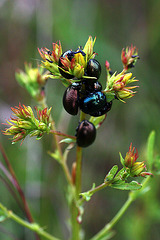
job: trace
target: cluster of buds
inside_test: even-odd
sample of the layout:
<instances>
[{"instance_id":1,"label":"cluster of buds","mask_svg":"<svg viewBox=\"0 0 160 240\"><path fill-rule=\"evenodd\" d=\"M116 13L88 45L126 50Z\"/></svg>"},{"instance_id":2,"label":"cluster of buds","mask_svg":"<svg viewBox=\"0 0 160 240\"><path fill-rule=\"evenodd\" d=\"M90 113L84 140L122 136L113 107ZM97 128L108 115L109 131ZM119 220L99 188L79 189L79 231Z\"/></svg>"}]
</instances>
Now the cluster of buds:
<instances>
[{"instance_id":1,"label":"cluster of buds","mask_svg":"<svg viewBox=\"0 0 160 240\"><path fill-rule=\"evenodd\" d=\"M145 171L146 169L146 164L145 166L144 162L136 162L136 161L138 157L138 153L137 148L135 152L135 147L132 148L132 144L131 142L129 149L129 150L126 154L124 161L124 164L127 169L128 171L129 169L129 175L133 177L141 176L144 177L148 175L153 175L150 173Z\"/></svg>"},{"instance_id":2,"label":"cluster of buds","mask_svg":"<svg viewBox=\"0 0 160 240\"><path fill-rule=\"evenodd\" d=\"M122 49L121 58L123 65L125 71L135 66L135 64L137 60L138 58L139 60L138 52L137 48L135 46L131 45L131 47L127 47L126 49Z\"/></svg>"},{"instance_id":3,"label":"cluster of buds","mask_svg":"<svg viewBox=\"0 0 160 240\"><path fill-rule=\"evenodd\" d=\"M52 75L49 77L58 79L57 78L61 79L66 78L71 79L75 78L80 79L84 77L87 64L89 60L94 58L95 56L95 52L94 54L93 49L96 38L93 40L91 36L89 36L88 40L85 45L84 48L80 47L75 51L69 50L65 52L62 53L62 47L60 41L59 42L59 46L57 43L53 43L53 51L48 50L50 49L44 48L38 49L39 53L43 60L42 62L42 66L51 72Z\"/></svg>"},{"instance_id":4,"label":"cluster of buds","mask_svg":"<svg viewBox=\"0 0 160 240\"><path fill-rule=\"evenodd\" d=\"M7 122L10 127L5 129L3 132L5 135L9 135L13 136L12 141L12 143L15 143L21 140L23 141L27 135L33 136L37 136L36 137L37 140L41 139L44 133L49 133L51 128L50 117L51 108L49 109L46 108L42 110L38 110L36 107L37 114L37 118L35 117L33 112L30 106L27 106L19 104L19 106L14 108L12 107L11 109L13 113L13 117L9 120Z\"/></svg>"},{"instance_id":5,"label":"cluster of buds","mask_svg":"<svg viewBox=\"0 0 160 240\"><path fill-rule=\"evenodd\" d=\"M42 66L46 69L52 74L51 78L61 78L61 75L58 68L59 59L62 54L62 47L60 41L59 42L59 46L57 43L53 43L53 49L51 52L48 48L44 48L38 49L40 55L43 60L42 62Z\"/></svg>"},{"instance_id":6,"label":"cluster of buds","mask_svg":"<svg viewBox=\"0 0 160 240\"><path fill-rule=\"evenodd\" d=\"M107 83L106 90L105 88L104 92L112 94L118 99L124 102L123 100L129 98L133 97L136 92L131 90L138 87L139 86L129 86L129 87L126 85L139 81L134 78L130 78L132 77L132 73L124 73L122 70L122 72L116 75L116 73L112 74L112 76L108 78ZM107 70L108 72L108 69Z\"/></svg>"},{"instance_id":7,"label":"cluster of buds","mask_svg":"<svg viewBox=\"0 0 160 240\"><path fill-rule=\"evenodd\" d=\"M32 68L32 65L30 64L25 63L25 72L21 70L17 70L15 74L15 76L20 85L26 89L33 98L39 101L39 100L43 99L44 95L44 91L43 89L49 76L47 72L44 72L44 70L42 67L36 68Z\"/></svg>"}]
</instances>

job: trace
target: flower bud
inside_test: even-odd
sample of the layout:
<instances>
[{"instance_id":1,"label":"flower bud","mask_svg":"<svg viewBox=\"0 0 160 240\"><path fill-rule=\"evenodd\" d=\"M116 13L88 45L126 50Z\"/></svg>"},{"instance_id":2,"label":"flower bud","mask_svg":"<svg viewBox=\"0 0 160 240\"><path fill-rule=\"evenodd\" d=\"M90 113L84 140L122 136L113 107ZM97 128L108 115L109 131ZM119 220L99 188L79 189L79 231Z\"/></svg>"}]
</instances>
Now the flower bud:
<instances>
[{"instance_id":1,"label":"flower bud","mask_svg":"<svg viewBox=\"0 0 160 240\"><path fill-rule=\"evenodd\" d=\"M144 170L145 168L146 170L146 167L144 163L145 162L135 162L130 170L131 175L134 176L139 176Z\"/></svg>"}]
</instances>

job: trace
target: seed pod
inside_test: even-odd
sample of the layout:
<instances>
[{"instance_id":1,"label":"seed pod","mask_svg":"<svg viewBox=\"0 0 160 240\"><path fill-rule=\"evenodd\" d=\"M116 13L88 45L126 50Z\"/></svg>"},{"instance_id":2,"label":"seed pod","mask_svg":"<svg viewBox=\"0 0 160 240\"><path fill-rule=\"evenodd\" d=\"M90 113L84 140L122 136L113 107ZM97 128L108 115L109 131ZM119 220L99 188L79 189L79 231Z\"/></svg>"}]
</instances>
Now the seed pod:
<instances>
[{"instance_id":1,"label":"seed pod","mask_svg":"<svg viewBox=\"0 0 160 240\"><path fill-rule=\"evenodd\" d=\"M76 134L77 138L76 142L77 140L77 145L80 147L87 147L93 143L96 137L96 129L94 125L90 122L87 120L83 120L79 125L76 131L77 131Z\"/></svg>"},{"instance_id":2,"label":"seed pod","mask_svg":"<svg viewBox=\"0 0 160 240\"><path fill-rule=\"evenodd\" d=\"M92 77L96 77L95 81L97 81L97 79L99 79L101 72L101 66L99 62L95 59L90 59L88 63L87 62L86 75ZM88 79L88 81L92 81L90 80Z\"/></svg>"},{"instance_id":3,"label":"seed pod","mask_svg":"<svg viewBox=\"0 0 160 240\"><path fill-rule=\"evenodd\" d=\"M78 111L78 95L79 89L81 85L80 83L74 83L70 85L66 90L63 97L63 104L64 108L69 114L73 115L77 115Z\"/></svg>"},{"instance_id":4,"label":"seed pod","mask_svg":"<svg viewBox=\"0 0 160 240\"><path fill-rule=\"evenodd\" d=\"M60 67L59 70L59 71L64 78L68 79L72 79L74 76L73 75L66 72L65 73L65 66L62 64L61 59L62 58L63 58L67 57L69 60L70 62L74 56L74 52L70 50L69 50L65 52L60 56L60 57L58 65ZM63 68L64 70L64 71L62 70Z\"/></svg>"},{"instance_id":5,"label":"seed pod","mask_svg":"<svg viewBox=\"0 0 160 240\"><path fill-rule=\"evenodd\" d=\"M97 92L95 92L88 94L89 95L85 98L80 100L80 108L84 113L89 114L92 116L94 116L95 113L99 112L105 107L106 103L106 98L105 94L99 91Z\"/></svg>"}]
</instances>

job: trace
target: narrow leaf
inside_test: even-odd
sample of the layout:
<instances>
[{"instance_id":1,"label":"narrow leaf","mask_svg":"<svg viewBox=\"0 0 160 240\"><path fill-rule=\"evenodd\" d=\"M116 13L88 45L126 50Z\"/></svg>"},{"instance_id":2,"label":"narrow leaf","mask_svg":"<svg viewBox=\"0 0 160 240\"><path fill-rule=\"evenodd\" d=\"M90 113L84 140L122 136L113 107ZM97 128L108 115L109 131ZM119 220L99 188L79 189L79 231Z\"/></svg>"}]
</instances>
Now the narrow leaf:
<instances>
[{"instance_id":1,"label":"narrow leaf","mask_svg":"<svg viewBox=\"0 0 160 240\"><path fill-rule=\"evenodd\" d=\"M4 211L0 209L0 223L4 221L8 218L4 212Z\"/></svg>"},{"instance_id":2,"label":"narrow leaf","mask_svg":"<svg viewBox=\"0 0 160 240\"><path fill-rule=\"evenodd\" d=\"M123 174L124 176L125 169L123 168L116 174L116 178L120 178L118 177L122 178Z\"/></svg>"},{"instance_id":3,"label":"narrow leaf","mask_svg":"<svg viewBox=\"0 0 160 240\"><path fill-rule=\"evenodd\" d=\"M154 151L155 135L155 131L152 131L149 136L148 138L147 145L147 160L149 169L152 169L152 167L154 159L153 153Z\"/></svg>"},{"instance_id":4,"label":"narrow leaf","mask_svg":"<svg viewBox=\"0 0 160 240\"><path fill-rule=\"evenodd\" d=\"M98 117L92 117L94 116L90 117L89 121L95 125L93 126L97 127L95 128L98 129L104 121L106 117L106 114L103 115Z\"/></svg>"},{"instance_id":5,"label":"narrow leaf","mask_svg":"<svg viewBox=\"0 0 160 240\"><path fill-rule=\"evenodd\" d=\"M124 160L120 152L119 153L120 157L120 161L123 167L126 168L124 162Z\"/></svg>"},{"instance_id":6,"label":"narrow leaf","mask_svg":"<svg viewBox=\"0 0 160 240\"><path fill-rule=\"evenodd\" d=\"M57 149L54 153L50 152L47 153L53 158L59 162L61 161L61 155L60 157L59 153Z\"/></svg>"},{"instance_id":7,"label":"narrow leaf","mask_svg":"<svg viewBox=\"0 0 160 240\"><path fill-rule=\"evenodd\" d=\"M109 181L111 181L114 177L118 170L118 166L116 165L114 165L106 176L104 180L104 182Z\"/></svg>"},{"instance_id":8,"label":"narrow leaf","mask_svg":"<svg viewBox=\"0 0 160 240\"><path fill-rule=\"evenodd\" d=\"M117 182L116 182L111 185L109 185L113 188L115 188L121 190L129 190L134 191L132 190L137 190L141 189L142 185L135 181L134 181L127 183L125 181L121 180Z\"/></svg>"},{"instance_id":9,"label":"narrow leaf","mask_svg":"<svg viewBox=\"0 0 160 240\"><path fill-rule=\"evenodd\" d=\"M80 193L80 194L85 201L90 201L91 198L93 194L93 192L87 191L88 192ZM91 190L95 188L95 183L93 183L92 188Z\"/></svg>"},{"instance_id":10,"label":"narrow leaf","mask_svg":"<svg viewBox=\"0 0 160 240\"><path fill-rule=\"evenodd\" d=\"M68 143L68 144L76 142L76 139L68 138L66 138L62 140L61 139L60 143Z\"/></svg>"}]
</instances>

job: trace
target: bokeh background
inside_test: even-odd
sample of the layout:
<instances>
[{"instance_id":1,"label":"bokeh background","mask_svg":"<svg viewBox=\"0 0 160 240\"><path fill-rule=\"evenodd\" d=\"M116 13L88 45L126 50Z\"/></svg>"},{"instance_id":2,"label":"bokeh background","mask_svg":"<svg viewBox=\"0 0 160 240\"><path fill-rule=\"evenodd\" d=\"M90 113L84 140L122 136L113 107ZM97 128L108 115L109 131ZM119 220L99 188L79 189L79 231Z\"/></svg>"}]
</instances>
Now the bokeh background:
<instances>
[{"instance_id":1,"label":"bokeh background","mask_svg":"<svg viewBox=\"0 0 160 240\"><path fill-rule=\"evenodd\" d=\"M90 35L97 38L94 50L98 53L97 60L102 64L102 74L100 80L104 87L106 78L105 59L110 62L112 70L120 72L122 68L120 57L122 48L132 44L138 46L140 59L132 72L140 80L138 92L134 98L128 100L126 104L115 102L104 123L98 132L96 141L93 145L84 150L83 159L83 191L91 188L93 181L98 185L102 182L107 172L113 164L119 164L119 150L124 157L131 142L139 150L140 160L145 160L146 142L151 129L156 131L156 145L155 152L160 154L160 102L159 98L160 88L160 0L133 0L52 0L0 0L0 122L4 122L11 114L10 107L21 103L27 105L35 106L36 102L32 100L27 92L19 86L14 77L17 68L24 69L24 62L31 62L35 67L41 58L38 54L37 47L45 47L52 49L52 43L61 40L63 50L76 49L79 45L84 45ZM46 151L53 150L50 136L45 136L40 142L32 138L27 138L22 145L18 143L13 146L7 136L0 135L0 140L9 158L24 191L35 220L49 232L63 239L67 239L69 235L68 209L66 205L66 182L60 167L57 162L50 158ZM151 191L143 197L137 200L129 209L118 224L114 228L116 233L113 240L135 240L148 239L156 240L160 238L160 192L159 187L160 181L159 177L155 176L151 184ZM106 189L93 196L92 200L85 205L85 214L83 220L83 226L87 240L97 232L115 215L127 198L128 192L110 189ZM48 105L53 107L52 113L57 124L57 130L63 130L70 134L75 134L75 129L78 123L78 117L70 117L62 108L62 98L65 88L58 80L49 80L46 89ZM9 220L0 224L0 239L6 240L15 239L34 239L34 235L30 231ZM0 201L19 215L24 217L21 211L1 181L0 183ZM69 165L75 160L75 149L69 154ZM1 155L0 160L4 161ZM3 124L0 129L4 129Z\"/></svg>"}]
</instances>

